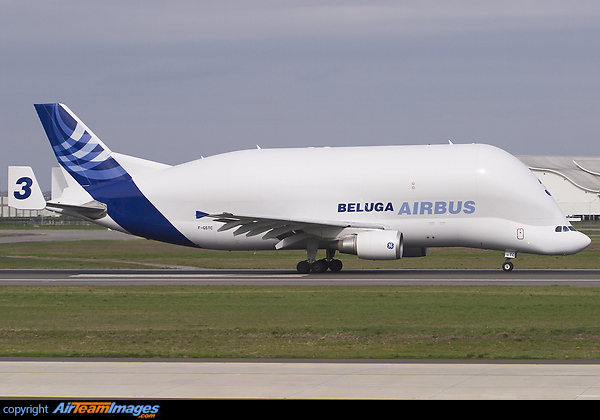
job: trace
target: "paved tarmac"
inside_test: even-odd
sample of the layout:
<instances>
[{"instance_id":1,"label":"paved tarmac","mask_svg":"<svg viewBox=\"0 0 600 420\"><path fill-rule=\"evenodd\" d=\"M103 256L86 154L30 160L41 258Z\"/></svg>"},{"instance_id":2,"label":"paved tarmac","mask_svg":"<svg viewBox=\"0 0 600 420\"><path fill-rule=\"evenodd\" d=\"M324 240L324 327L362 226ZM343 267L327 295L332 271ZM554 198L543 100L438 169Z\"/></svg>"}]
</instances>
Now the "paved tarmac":
<instances>
[{"instance_id":1,"label":"paved tarmac","mask_svg":"<svg viewBox=\"0 0 600 420\"><path fill-rule=\"evenodd\" d=\"M22 398L57 398L102 399L106 398L187 399L340 399L487 400L600 400L600 363L575 364L559 363L523 363L381 362L336 361L310 362L186 361L140 361L80 360L0 360L0 397L7 399Z\"/></svg>"},{"instance_id":2,"label":"paved tarmac","mask_svg":"<svg viewBox=\"0 0 600 420\"><path fill-rule=\"evenodd\" d=\"M549 286L556 285L586 287L600 287L600 270L516 270L510 273L505 273L500 269L490 270L343 270L338 273L300 274L293 270L219 270L197 269L150 269L118 270L86 270L82 269L66 270L46 270L42 269L16 270L0 270L0 285L38 285L42 286L63 285L219 285L245 285L332 286L431 286L435 285L462 286L502 285L511 286Z\"/></svg>"}]
</instances>

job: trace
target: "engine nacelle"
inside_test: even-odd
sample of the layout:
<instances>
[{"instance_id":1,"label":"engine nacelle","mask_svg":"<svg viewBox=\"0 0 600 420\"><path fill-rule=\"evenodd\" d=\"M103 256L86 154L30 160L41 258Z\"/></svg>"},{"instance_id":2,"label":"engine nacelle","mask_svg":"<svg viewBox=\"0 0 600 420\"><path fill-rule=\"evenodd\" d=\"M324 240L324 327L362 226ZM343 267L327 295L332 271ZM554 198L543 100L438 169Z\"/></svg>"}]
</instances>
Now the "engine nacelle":
<instances>
[{"instance_id":1,"label":"engine nacelle","mask_svg":"<svg viewBox=\"0 0 600 420\"><path fill-rule=\"evenodd\" d=\"M400 231L386 230L379 230L377 231L371 231L359 232L358 234L346 237L338 242L338 250L342 253L353 254L362 259L379 260L389 260L402 258L403 254L403 235Z\"/></svg>"}]
</instances>

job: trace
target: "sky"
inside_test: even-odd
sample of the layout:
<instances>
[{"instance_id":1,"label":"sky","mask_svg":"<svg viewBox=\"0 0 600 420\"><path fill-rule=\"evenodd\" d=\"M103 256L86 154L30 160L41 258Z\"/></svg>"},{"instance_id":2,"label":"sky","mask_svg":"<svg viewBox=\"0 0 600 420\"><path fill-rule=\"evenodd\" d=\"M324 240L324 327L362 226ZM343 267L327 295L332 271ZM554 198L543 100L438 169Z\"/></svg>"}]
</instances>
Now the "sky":
<instances>
[{"instance_id":1,"label":"sky","mask_svg":"<svg viewBox=\"0 0 600 420\"><path fill-rule=\"evenodd\" d=\"M205 1L109 0L0 0L0 190L6 191L6 168L10 165L32 165L43 189L49 190L51 168L57 164L32 104L54 102L65 103L112 151L174 165L211 155L242 149L296 147L482 143L491 144L516 155L600 156L600 2L589 0L418 1L236 0ZM334 179L336 169L352 168L353 162L331 162L331 167L311 176L315 183ZM303 162L273 162L273 170L301 170Z\"/></svg>"}]
</instances>

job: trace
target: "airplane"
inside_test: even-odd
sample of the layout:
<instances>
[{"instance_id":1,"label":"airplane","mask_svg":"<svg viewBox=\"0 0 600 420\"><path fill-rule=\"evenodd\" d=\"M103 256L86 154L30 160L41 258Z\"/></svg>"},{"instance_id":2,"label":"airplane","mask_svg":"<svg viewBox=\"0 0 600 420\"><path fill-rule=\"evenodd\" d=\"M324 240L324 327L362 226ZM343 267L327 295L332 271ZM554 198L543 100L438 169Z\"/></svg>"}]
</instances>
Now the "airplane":
<instances>
[{"instance_id":1,"label":"airplane","mask_svg":"<svg viewBox=\"0 0 600 420\"><path fill-rule=\"evenodd\" d=\"M520 161L504 150L485 144L443 144L434 145L250 149L220 154L173 166L113 152L63 103L34 104L60 167L53 169L52 199L45 201L31 166L9 167L9 205L16 208L45 208L62 214L75 216L111 229L154 240L191 247L224 250L306 250L307 259L299 262L296 268L299 273L340 272L343 263L335 257L336 252L357 255L359 259L386 260L426 256L431 247L464 247L503 251L506 257L501 269L509 272L518 253L553 255L574 254L586 248L592 241L571 225L541 181ZM325 258L317 258L319 250L325 250Z\"/></svg>"}]
</instances>

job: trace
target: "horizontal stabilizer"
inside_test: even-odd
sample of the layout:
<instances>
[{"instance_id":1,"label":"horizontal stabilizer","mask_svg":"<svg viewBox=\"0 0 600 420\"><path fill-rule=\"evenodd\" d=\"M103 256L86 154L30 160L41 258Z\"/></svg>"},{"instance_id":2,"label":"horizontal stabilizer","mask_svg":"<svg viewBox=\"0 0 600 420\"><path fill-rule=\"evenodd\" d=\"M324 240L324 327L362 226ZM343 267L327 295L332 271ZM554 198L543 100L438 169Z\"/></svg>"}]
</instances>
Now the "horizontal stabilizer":
<instances>
[{"instance_id":1,"label":"horizontal stabilizer","mask_svg":"<svg viewBox=\"0 0 600 420\"><path fill-rule=\"evenodd\" d=\"M94 220L100 219L106 216L107 212L107 206L104 204L94 200L88 203L81 205L72 205L53 202L47 202L47 208L50 210L73 216L86 218Z\"/></svg>"}]
</instances>

